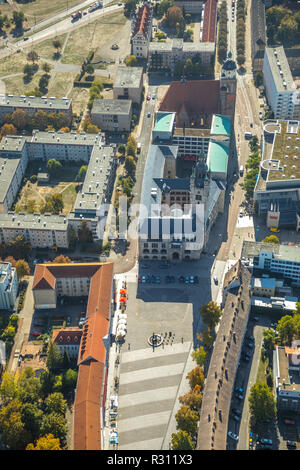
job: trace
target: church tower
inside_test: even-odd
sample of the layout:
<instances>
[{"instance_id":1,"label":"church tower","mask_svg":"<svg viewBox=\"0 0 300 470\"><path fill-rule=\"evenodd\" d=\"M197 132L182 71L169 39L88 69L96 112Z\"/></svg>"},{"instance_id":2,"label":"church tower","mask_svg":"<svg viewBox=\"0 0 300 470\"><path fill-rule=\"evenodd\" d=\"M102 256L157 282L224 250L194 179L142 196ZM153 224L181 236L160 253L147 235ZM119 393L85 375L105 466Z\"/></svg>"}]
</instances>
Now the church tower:
<instances>
[{"instance_id":1,"label":"church tower","mask_svg":"<svg viewBox=\"0 0 300 470\"><path fill-rule=\"evenodd\" d=\"M220 83L220 114L226 115L230 115L233 121L235 109L236 91L237 82L236 81L236 73L237 67L235 61L231 57L230 51L227 58L222 65Z\"/></svg>"}]
</instances>

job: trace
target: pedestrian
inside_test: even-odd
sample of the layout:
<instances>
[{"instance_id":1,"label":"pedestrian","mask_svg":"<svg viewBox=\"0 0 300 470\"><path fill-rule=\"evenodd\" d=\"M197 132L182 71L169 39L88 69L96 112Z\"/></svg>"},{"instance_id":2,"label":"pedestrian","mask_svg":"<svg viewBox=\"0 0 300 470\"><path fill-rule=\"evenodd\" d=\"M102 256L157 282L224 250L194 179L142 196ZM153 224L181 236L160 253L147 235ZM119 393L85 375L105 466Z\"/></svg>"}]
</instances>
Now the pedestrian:
<instances>
[{"instance_id":1,"label":"pedestrian","mask_svg":"<svg viewBox=\"0 0 300 470\"><path fill-rule=\"evenodd\" d=\"M130 343L128 343L128 350L130 350Z\"/></svg>"},{"instance_id":2,"label":"pedestrian","mask_svg":"<svg viewBox=\"0 0 300 470\"><path fill-rule=\"evenodd\" d=\"M181 339L182 345L183 343L183 336Z\"/></svg>"}]
</instances>

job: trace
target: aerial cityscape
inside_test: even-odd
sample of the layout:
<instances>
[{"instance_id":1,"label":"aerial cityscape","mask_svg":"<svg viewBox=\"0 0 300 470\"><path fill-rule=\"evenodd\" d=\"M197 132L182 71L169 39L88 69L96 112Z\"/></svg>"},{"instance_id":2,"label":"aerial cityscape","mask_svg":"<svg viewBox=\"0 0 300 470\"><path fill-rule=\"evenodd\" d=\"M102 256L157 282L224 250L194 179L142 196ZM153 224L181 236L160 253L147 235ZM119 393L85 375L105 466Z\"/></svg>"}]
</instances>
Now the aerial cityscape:
<instances>
[{"instance_id":1,"label":"aerial cityscape","mask_svg":"<svg viewBox=\"0 0 300 470\"><path fill-rule=\"evenodd\" d=\"M122 456L122 451L204 451L300 450L300 2L296 0L66 0L1 0L0 11L0 450L110 451Z\"/></svg>"}]
</instances>

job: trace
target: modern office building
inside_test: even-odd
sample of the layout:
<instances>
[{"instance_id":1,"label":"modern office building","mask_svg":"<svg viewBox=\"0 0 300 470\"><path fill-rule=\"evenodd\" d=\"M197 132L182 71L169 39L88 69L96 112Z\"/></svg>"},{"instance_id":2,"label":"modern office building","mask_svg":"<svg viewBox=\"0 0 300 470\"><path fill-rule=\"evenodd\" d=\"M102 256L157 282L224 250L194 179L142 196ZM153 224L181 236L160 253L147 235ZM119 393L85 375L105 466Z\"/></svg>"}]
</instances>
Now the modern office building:
<instances>
[{"instance_id":1,"label":"modern office building","mask_svg":"<svg viewBox=\"0 0 300 470\"><path fill-rule=\"evenodd\" d=\"M18 294L18 278L16 270L11 263L7 262L0 262L0 309L9 309L13 308Z\"/></svg>"},{"instance_id":2,"label":"modern office building","mask_svg":"<svg viewBox=\"0 0 300 470\"><path fill-rule=\"evenodd\" d=\"M150 5L146 2L141 6L139 6L137 12L133 16L131 20L131 36L132 54L138 58L142 58L146 59L148 56L148 51L150 42L152 38L152 9Z\"/></svg>"},{"instance_id":3,"label":"modern office building","mask_svg":"<svg viewBox=\"0 0 300 470\"><path fill-rule=\"evenodd\" d=\"M30 96L28 97L24 95L19 96L15 96L10 94L11 95L0 95L0 122L2 122L4 114L11 114L16 110L20 109L26 112L26 114L34 114L38 111L41 110L47 113L65 113L67 116L70 124L72 117L72 100L66 97L65 98L47 97L48 96L40 97Z\"/></svg>"},{"instance_id":4,"label":"modern office building","mask_svg":"<svg viewBox=\"0 0 300 470\"><path fill-rule=\"evenodd\" d=\"M103 131L116 132L129 132L131 128L132 108L132 100L114 99L95 99L93 107L91 113L91 117L93 124L97 125L99 129Z\"/></svg>"},{"instance_id":5,"label":"modern office building","mask_svg":"<svg viewBox=\"0 0 300 470\"><path fill-rule=\"evenodd\" d=\"M291 280L292 284L299 285L300 283L300 246L293 246L277 244L270 244L262 242L258 242L244 241L241 254L242 259L253 261L253 269L268 273L273 277L282 278Z\"/></svg>"},{"instance_id":6,"label":"modern office building","mask_svg":"<svg viewBox=\"0 0 300 470\"><path fill-rule=\"evenodd\" d=\"M139 103L141 102L143 87L143 67L134 67L118 66L117 72L113 86L113 99L118 100L123 99L132 101L132 103Z\"/></svg>"},{"instance_id":7,"label":"modern office building","mask_svg":"<svg viewBox=\"0 0 300 470\"><path fill-rule=\"evenodd\" d=\"M300 90L296 85L293 79L283 46L277 46L275 47L266 47L264 52L263 79L268 103L274 113L274 118L284 120L300 120Z\"/></svg>"},{"instance_id":8,"label":"modern office building","mask_svg":"<svg viewBox=\"0 0 300 470\"><path fill-rule=\"evenodd\" d=\"M264 152L268 158L263 157L260 166L260 170L254 190L254 199L257 209L259 215L265 215L266 219L266 226L278 228L278 227L295 229L298 231L300 227L300 219L299 217L300 209L300 130L299 121L283 121L272 120L264 122L264 148L268 146L272 143L271 151Z\"/></svg>"}]
</instances>

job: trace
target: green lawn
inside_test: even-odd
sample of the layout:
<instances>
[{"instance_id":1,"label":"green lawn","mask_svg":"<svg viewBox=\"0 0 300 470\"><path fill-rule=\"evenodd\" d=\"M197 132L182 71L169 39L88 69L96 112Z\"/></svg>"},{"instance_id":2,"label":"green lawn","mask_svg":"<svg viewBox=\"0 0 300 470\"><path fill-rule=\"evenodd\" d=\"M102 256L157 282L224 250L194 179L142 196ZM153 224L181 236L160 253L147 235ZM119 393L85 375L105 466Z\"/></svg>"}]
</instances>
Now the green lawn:
<instances>
[{"instance_id":1,"label":"green lawn","mask_svg":"<svg viewBox=\"0 0 300 470\"><path fill-rule=\"evenodd\" d=\"M56 50L53 45L53 40L60 40L62 47L64 43L67 35L68 34L63 34L54 38L48 39L41 42L35 45L34 45L33 49L42 59L55 60L54 54L56 53Z\"/></svg>"},{"instance_id":2,"label":"green lawn","mask_svg":"<svg viewBox=\"0 0 300 470\"><path fill-rule=\"evenodd\" d=\"M64 205L64 209L63 212L65 213L69 213L73 208L76 200L77 194L75 187L75 183L68 185L62 192L62 196Z\"/></svg>"}]
</instances>

